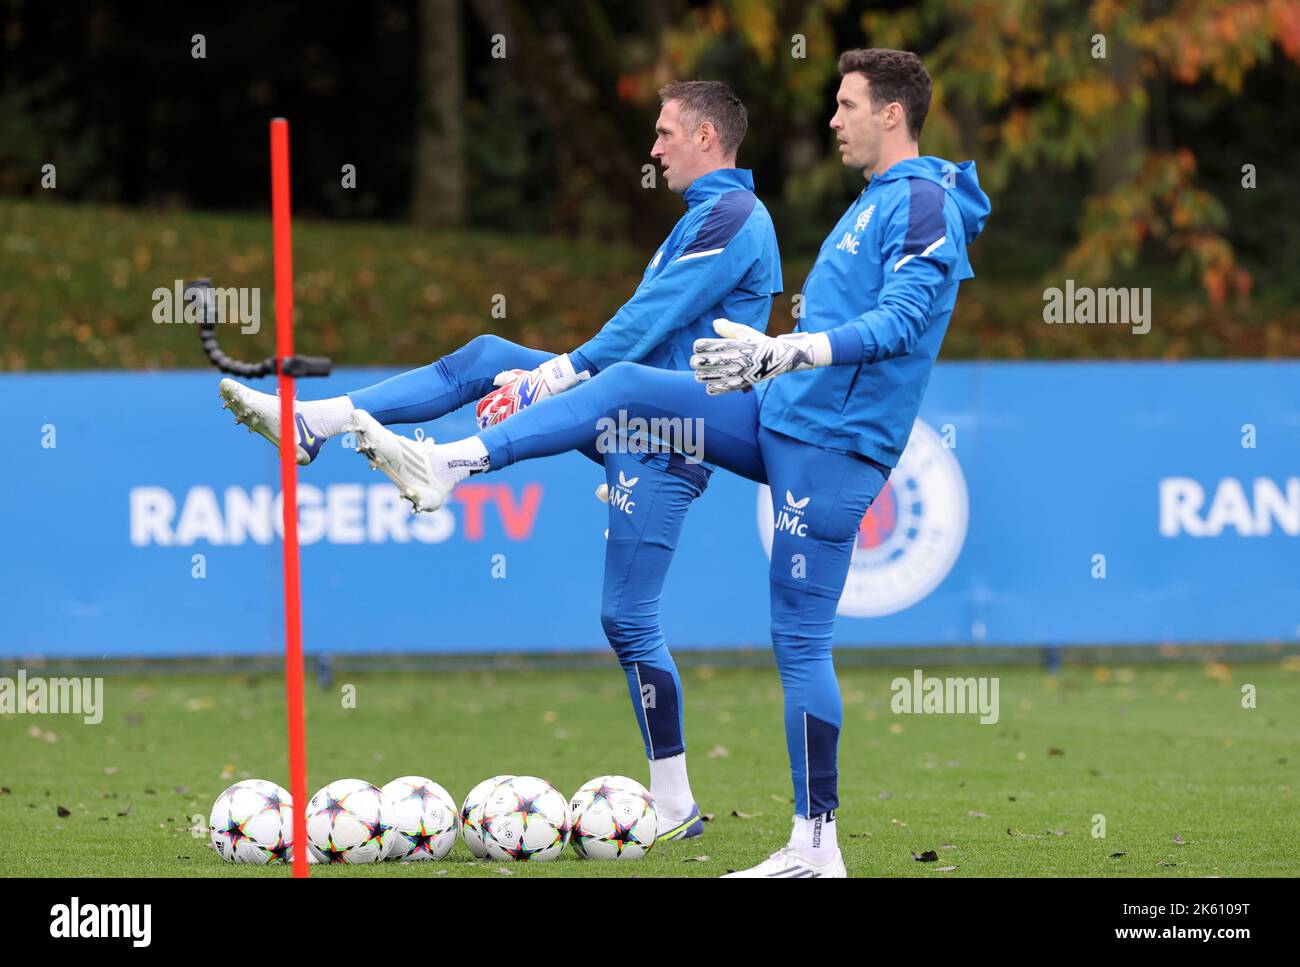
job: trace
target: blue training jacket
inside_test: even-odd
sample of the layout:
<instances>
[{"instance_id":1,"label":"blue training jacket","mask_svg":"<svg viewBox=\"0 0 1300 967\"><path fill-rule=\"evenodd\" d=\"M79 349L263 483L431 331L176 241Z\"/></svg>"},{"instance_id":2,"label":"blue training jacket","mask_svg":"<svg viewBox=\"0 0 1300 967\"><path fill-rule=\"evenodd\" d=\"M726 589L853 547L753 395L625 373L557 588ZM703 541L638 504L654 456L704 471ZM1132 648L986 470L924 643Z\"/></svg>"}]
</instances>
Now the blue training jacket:
<instances>
[{"instance_id":1,"label":"blue training jacket","mask_svg":"<svg viewBox=\"0 0 1300 967\"><path fill-rule=\"evenodd\" d=\"M759 385L761 426L823 447L861 454L894 468L904 450L944 336L961 281L974 276L965 249L980 233L991 208L979 185L974 161L955 165L935 156L903 160L872 179L825 240L803 287L803 314L796 331L830 332L835 365L786 374Z\"/></svg>"},{"instance_id":2,"label":"blue training jacket","mask_svg":"<svg viewBox=\"0 0 1300 967\"><path fill-rule=\"evenodd\" d=\"M723 316L764 331L767 324L773 295L782 291L781 265L774 228L767 210L755 194L751 171L743 169L719 169L696 179L684 193L688 209L651 260L635 293L595 336L572 353L576 367L600 370L625 359L664 369L688 370L695 338L715 336L711 321Z\"/></svg>"}]
</instances>

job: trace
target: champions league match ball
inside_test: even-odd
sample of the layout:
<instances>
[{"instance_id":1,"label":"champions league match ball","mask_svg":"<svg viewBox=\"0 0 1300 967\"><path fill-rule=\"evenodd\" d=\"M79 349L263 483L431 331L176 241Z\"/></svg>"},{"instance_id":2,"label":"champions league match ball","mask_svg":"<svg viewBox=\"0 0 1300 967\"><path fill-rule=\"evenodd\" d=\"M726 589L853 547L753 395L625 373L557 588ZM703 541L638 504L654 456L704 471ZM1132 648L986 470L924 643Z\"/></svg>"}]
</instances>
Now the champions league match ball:
<instances>
[{"instance_id":1,"label":"champions league match ball","mask_svg":"<svg viewBox=\"0 0 1300 967\"><path fill-rule=\"evenodd\" d=\"M378 862L386 858L394 843L393 827L388 817L387 805L380 789L367 781L356 779L342 779L330 783L318 791L308 803L306 813L309 845L316 860L323 863L360 864Z\"/></svg>"},{"instance_id":2,"label":"champions league match ball","mask_svg":"<svg viewBox=\"0 0 1300 967\"><path fill-rule=\"evenodd\" d=\"M261 779L246 779L235 783L221 793L214 802L209 819L209 834L212 847L227 862L254 864L283 863L292 859L292 802L290 794L276 783Z\"/></svg>"},{"instance_id":3,"label":"champions league match ball","mask_svg":"<svg viewBox=\"0 0 1300 967\"><path fill-rule=\"evenodd\" d=\"M545 780L530 776L515 776L498 783L482 803L481 838L488 857L496 861L535 862L552 860L562 852L568 839L570 828L568 805L563 795Z\"/></svg>"},{"instance_id":4,"label":"champions league match ball","mask_svg":"<svg viewBox=\"0 0 1300 967\"><path fill-rule=\"evenodd\" d=\"M484 859L488 855L483 841L482 830L482 811L484 803L498 784L516 777L504 774L484 780L473 787L464 800L460 813L461 835L468 849L476 859Z\"/></svg>"},{"instance_id":5,"label":"champions league match ball","mask_svg":"<svg viewBox=\"0 0 1300 967\"><path fill-rule=\"evenodd\" d=\"M658 816L654 798L638 781L622 776L601 776L587 782L572 797L569 805L572 827L570 838L574 851L584 859L611 860L639 859L647 854L654 844L658 829Z\"/></svg>"},{"instance_id":6,"label":"champions league match ball","mask_svg":"<svg viewBox=\"0 0 1300 967\"><path fill-rule=\"evenodd\" d=\"M454 846L459 828L459 812L453 799L443 786L425 777L405 776L388 782L381 790L384 799L385 817L392 826L392 847L386 859L408 862L443 859Z\"/></svg>"}]
</instances>

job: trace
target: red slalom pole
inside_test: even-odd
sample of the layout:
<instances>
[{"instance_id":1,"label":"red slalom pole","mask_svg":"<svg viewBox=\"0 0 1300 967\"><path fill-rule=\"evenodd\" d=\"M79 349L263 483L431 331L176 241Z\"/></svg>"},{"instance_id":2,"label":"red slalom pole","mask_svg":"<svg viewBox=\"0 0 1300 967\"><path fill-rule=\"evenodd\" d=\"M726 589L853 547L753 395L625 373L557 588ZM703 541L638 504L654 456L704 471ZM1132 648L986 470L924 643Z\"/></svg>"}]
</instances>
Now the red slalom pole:
<instances>
[{"instance_id":1,"label":"red slalom pole","mask_svg":"<svg viewBox=\"0 0 1300 967\"><path fill-rule=\"evenodd\" d=\"M293 376L286 372L285 362L294 355L293 328L293 292L288 121L284 118L275 118L270 121L276 332L281 433L279 450L283 507L283 556L286 642L285 657L288 721L290 792L293 802L293 849L292 874L296 878L310 875L307 859L305 729L300 584L300 561L296 491L297 472L293 406L295 397Z\"/></svg>"}]
</instances>

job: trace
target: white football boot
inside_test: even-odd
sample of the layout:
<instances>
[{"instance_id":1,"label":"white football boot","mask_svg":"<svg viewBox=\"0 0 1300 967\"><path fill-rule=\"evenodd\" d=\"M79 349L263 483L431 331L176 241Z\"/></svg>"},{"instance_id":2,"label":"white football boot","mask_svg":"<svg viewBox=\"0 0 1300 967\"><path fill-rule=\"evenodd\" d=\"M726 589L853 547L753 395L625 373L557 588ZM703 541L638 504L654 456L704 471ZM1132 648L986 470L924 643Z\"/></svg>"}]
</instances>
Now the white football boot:
<instances>
[{"instance_id":1,"label":"white football boot","mask_svg":"<svg viewBox=\"0 0 1300 967\"><path fill-rule=\"evenodd\" d=\"M833 860L823 865L819 865L811 863L790 846L780 848L766 860L754 867L726 874L722 878L812 878L816 877L843 878L847 876L841 853L837 848Z\"/></svg>"},{"instance_id":2,"label":"white football boot","mask_svg":"<svg viewBox=\"0 0 1300 967\"><path fill-rule=\"evenodd\" d=\"M278 449L280 441L280 396L258 392L228 377L220 381L219 394L223 400L223 408L231 409L237 423L262 436ZM306 466L316 458L327 438L322 434L314 433L304 419L295 400L294 408L295 426L296 460L299 465Z\"/></svg>"},{"instance_id":3,"label":"white football boot","mask_svg":"<svg viewBox=\"0 0 1300 967\"><path fill-rule=\"evenodd\" d=\"M455 486L455 478L439 455L433 439L429 437L416 441L393 432L378 422L366 410L358 409L354 411L351 431L355 434L358 452L366 456L372 469L379 469L397 486L403 497L412 504L413 512L438 510L445 502Z\"/></svg>"}]
</instances>

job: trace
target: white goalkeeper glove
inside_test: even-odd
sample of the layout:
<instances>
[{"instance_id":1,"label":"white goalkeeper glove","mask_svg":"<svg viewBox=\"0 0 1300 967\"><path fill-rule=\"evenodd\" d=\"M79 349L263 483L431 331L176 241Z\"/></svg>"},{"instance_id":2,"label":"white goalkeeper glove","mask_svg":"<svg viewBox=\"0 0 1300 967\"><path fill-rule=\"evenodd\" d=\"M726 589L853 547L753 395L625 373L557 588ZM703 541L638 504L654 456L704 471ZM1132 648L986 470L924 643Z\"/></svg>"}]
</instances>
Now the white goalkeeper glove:
<instances>
[{"instance_id":1,"label":"white goalkeeper glove","mask_svg":"<svg viewBox=\"0 0 1300 967\"><path fill-rule=\"evenodd\" d=\"M749 390L756 383L784 373L829 365L831 361L830 341L825 333L799 333L770 337L750 327L724 319L715 319L713 325L719 339L702 338L695 341L690 362L697 381L704 383L709 394L716 395L736 390Z\"/></svg>"}]
</instances>

